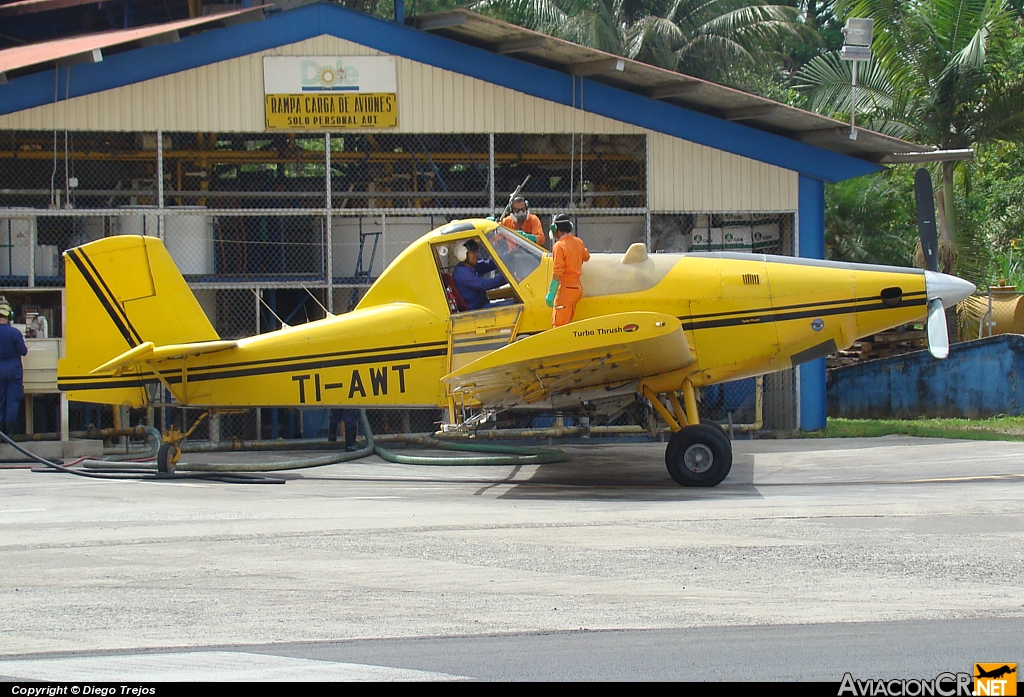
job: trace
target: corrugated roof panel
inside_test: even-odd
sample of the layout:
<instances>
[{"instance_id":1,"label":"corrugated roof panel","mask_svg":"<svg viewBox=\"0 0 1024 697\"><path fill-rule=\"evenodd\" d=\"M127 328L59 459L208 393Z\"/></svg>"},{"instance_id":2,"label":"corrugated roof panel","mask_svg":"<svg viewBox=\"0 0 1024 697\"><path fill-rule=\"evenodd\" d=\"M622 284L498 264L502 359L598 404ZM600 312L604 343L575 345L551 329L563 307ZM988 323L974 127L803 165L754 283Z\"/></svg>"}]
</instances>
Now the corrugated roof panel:
<instances>
[{"instance_id":1,"label":"corrugated roof panel","mask_svg":"<svg viewBox=\"0 0 1024 697\"><path fill-rule=\"evenodd\" d=\"M145 45L162 37L176 39L176 33L200 28L233 23L248 19L262 18L263 6L212 14L207 16L147 26L77 36L0 50L0 73L7 74L18 71L23 71L39 66L49 67L53 64L67 61L93 62L94 52L117 48L127 48L134 44ZM100 55L94 57L101 59Z\"/></svg>"},{"instance_id":2,"label":"corrugated roof panel","mask_svg":"<svg viewBox=\"0 0 1024 697\"><path fill-rule=\"evenodd\" d=\"M66 8L89 4L95 4L97 0L19 0L1 5L0 6L0 18L25 15L39 12Z\"/></svg>"},{"instance_id":3,"label":"corrugated roof panel","mask_svg":"<svg viewBox=\"0 0 1024 697\"><path fill-rule=\"evenodd\" d=\"M466 10L456 10L417 17L416 26L441 36L499 53L507 53L507 48L533 44L530 48L518 49L507 55L572 74L577 66L601 60L621 60L623 69L587 75L589 79L728 120L740 120L746 125L799 140L803 134L814 133L819 147L857 157L879 159L883 154L934 150L934 146L924 146L860 128L857 140L848 139L849 125L817 114L715 83L586 47L526 29ZM658 96L674 91L674 96Z\"/></svg>"}]
</instances>

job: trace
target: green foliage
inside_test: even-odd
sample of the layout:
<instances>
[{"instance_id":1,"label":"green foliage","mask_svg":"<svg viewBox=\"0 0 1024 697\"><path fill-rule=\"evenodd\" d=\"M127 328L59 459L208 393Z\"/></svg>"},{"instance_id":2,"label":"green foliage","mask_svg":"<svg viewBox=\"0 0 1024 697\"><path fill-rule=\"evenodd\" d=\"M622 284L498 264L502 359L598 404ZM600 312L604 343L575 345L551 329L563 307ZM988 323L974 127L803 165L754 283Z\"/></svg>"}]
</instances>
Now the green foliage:
<instances>
[{"instance_id":1,"label":"green foliage","mask_svg":"<svg viewBox=\"0 0 1024 697\"><path fill-rule=\"evenodd\" d=\"M826 189L826 229L825 234L826 254L829 259L856 262L911 266L917 237L914 195L914 167L900 166L884 172L830 185Z\"/></svg>"},{"instance_id":2,"label":"green foliage","mask_svg":"<svg viewBox=\"0 0 1024 697\"><path fill-rule=\"evenodd\" d=\"M829 418L826 429L805 434L809 437L843 438L850 437L875 437L895 434L922 437L986 440L1024 441L1024 416L1001 416L987 419L958 419L954 418L899 420L895 419L879 420L864 420Z\"/></svg>"},{"instance_id":3,"label":"green foliage","mask_svg":"<svg viewBox=\"0 0 1024 697\"><path fill-rule=\"evenodd\" d=\"M1012 248L997 251L993 260L993 273L991 277L993 284L1003 281L1018 288L1024 288L1024 250Z\"/></svg>"},{"instance_id":4,"label":"green foliage","mask_svg":"<svg viewBox=\"0 0 1024 697\"><path fill-rule=\"evenodd\" d=\"M836 0L836 15L874 18L873 61L861 67L857 121L868 128L943 149L984 148L1001 143L1020 143L1024 138L1024 81L1020 15L1007 0ZM968 166L946 161L937 167L944 204L938 212L940 224L958 249L957 274L977 284L986 285L999 249L997 242L1013 234L1004 228L1016 226L1015 206L1007 200L1009 191L989 178L982 163ZM801 70L798 88L805 96L807 108L844 120L850 119L852 65L833 54L815 57ZM983 182L985 190L979 197L978 184Z\"/></svg>"},{"instance_id":5,"label":"green foliage","mask_svg":"<svg viewBox=\"0 0 1024 697\"><path fill-rule=\"evenodd\" d=\"M521 26L587 46L699 77L729 83L734 68L756 69L763 63L766 55L776 56L774 50L782 37L799 34L795 8L787 5L771 5L758 0L479 0L470 8Z\"/></svg>"},{"instance_id":6,"label":"green foliage","mask_svg":"<svg viewBox=\"0 0 1024 697\"><path fill-rule=\"evenodd\" d=\"M1024 143L998 142L979 147L977 160L970 163L964 168L965 194L957 203L964 212L962 228L973 237L968 249L975 257L968 259L972 276L965 276L982 288L1005 278L1016 284L1024 280L1024 251L1021 247L1024 240Z\"/></svg>"}]
</instances>

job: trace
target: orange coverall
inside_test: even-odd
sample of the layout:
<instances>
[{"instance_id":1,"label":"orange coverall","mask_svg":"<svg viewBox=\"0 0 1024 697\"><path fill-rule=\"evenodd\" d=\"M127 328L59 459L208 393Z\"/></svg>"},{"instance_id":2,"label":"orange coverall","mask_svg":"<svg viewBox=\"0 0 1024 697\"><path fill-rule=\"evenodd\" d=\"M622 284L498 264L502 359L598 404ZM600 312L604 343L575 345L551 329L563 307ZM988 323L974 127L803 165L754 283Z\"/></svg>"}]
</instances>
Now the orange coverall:
<instances>
[{"instance_id":1,"label":"orange coverall","mask_svg":"<svg viewBox=\"0 0 1024 697\"><path fill-rule=\"evenodd\" d=\"M583 242L573 234L564 234L553 246L554 265L553 276L561 281L554 300L552 326L557 327L567 324L573 320L576 305L583 296L583 290L580 281L582 270L582 264L590 259L590 254Z\"/></svg>"},{"instance_id":2,"label":"orange coverall","mask_svg":"<svg viewBox=\"0 0 1024 697\"><path fill-rule=\"evenodd\" d=\"M528 234L536 235L537 239L537 243L541 246L545 246L546 240L542 224L538 216L533 214L529 214L521 227L518 227L513 216L507 216L501 221L501 225L511 230L519 230Z\"/></svg>"}]
</instances>

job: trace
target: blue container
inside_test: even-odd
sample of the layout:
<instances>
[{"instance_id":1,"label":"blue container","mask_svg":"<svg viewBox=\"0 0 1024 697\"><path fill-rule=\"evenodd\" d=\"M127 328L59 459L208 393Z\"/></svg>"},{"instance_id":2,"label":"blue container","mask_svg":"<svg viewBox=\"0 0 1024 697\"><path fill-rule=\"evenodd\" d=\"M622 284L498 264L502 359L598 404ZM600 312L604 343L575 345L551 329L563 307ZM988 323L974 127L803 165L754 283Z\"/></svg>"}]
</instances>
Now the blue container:
<instances>
[{"instance_id":1,"label":"blue container","mask_svg":"<svg viewBox=\"0 0 1024 697\"><path fill-rule=\"evenodd\" d=\"M985 418L1002 414L1017 415L1024 413L1024 364L1024 336L1007 334L951 345L948 359L938 361L925 350L829 370L827 391L829 416L845 418L904 418L931 417Z\"/></svg>"}]
</instances>

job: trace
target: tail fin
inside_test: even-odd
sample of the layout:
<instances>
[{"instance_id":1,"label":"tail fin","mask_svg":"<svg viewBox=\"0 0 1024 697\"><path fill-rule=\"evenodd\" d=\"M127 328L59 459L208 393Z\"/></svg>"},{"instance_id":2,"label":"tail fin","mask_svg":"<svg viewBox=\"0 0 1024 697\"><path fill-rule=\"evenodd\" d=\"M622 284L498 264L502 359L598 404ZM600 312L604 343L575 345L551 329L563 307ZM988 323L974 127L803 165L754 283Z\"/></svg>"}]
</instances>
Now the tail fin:
<instances>
[{"instance_id":1,"label":"tail fin","mask_svg":"<svg viewBox=\"0 0 1024 697\"><path fill-rule=\"evenodd\" d=\"M66 300L65 331L65 357L59 363L58 384L71 400L142 407L147 401L145 385L156 380L155 374L135 371L116 376L90 375L90 371L144 342L160 345L218 340L218 335L160 240L152 237L116 236L95 241L65 252Z\"/></svg>"}]
</instances>

